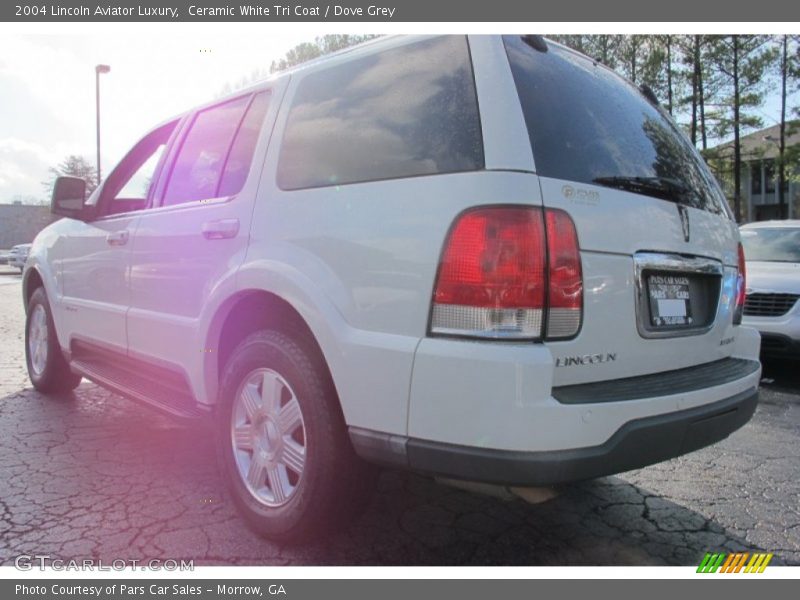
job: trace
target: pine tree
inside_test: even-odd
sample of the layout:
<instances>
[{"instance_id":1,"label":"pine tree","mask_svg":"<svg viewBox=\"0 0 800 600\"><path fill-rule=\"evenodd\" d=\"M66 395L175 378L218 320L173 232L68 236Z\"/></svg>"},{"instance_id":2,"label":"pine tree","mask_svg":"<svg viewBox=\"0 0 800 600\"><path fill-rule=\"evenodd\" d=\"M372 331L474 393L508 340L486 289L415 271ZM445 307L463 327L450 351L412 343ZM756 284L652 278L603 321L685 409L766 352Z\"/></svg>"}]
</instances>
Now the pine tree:
<instances>
[{"instance_id":1,"label":"pine tree","mask_svg":"<svg viewBox=\"0 0 800 600\"><path fill-rule=\"evenodd\" d=\"M791 93L800 89L800 42L800 36L785 35L777 36L776 43L779 57L776 62L780 84L781 102L780 130L778 143L779 147L778 165L778 193L779 215L782 219L787 217L787 205L785 195L787 183L787 166L793 166L798 158L794 155L798 152L796 148L789 150L786 146L786 138L794 133L797 127L797 123L793 121L787 121L787 102Z\"/></svg>"},{"instance_id":2,"label":"pine tree","mask_svg":"<svg viewBox=\"0 0 800 600\"><path fill-rule=\"evenodd\" d=\"M305 42L298 45L288 51L285 56L277 61L273 61L270 67L270 73L279 72L327 54L332 53L377 37L377 35L368 35L331 34L316 38L314 42Z\"/></svg>"},{"instance_id":3,"label":"pine tree","mask_svg":"<svg viewBox=\"0 0 800 600\"><path fill-rule=\"evenodd\" d=\"M741 136L743 131L761 126L761 119L755 112L763 103L769 69L776 56L775 49L769 43L770 37L761 35L730 35L718 37L713 41L710 55L714 68L721 74L724 84L722 101L715 114L714 131L717 137L726 137L733 132L734 212L738 223L742 220L741 207Z\"/></svg>"}]
</instances>

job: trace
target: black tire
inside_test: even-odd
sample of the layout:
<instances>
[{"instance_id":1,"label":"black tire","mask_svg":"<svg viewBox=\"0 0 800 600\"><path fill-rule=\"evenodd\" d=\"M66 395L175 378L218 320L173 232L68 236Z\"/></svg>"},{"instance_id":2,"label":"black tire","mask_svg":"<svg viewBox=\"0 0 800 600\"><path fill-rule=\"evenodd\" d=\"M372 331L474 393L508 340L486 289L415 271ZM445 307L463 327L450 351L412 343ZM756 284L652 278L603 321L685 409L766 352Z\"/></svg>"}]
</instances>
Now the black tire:
<instances>
[{"instance_id":1,"label":"black tire","mask_svg":"<svg viewBox=\"0 0 800 600\"><path fill-rule=\"evenodd\" d=\"M30 380L36 390L46 394L62 393L74 390L79 384L82 376L72 373L61 351L57 338L51 311L45 290L40 286L33 293L28 303L25 333L25 342L26 364ZM46 352L46 358L43 369L37 373L33 366L29 340L33 315L37 312L37 307L41 307L45 314L47 335Z\"/></svg>"},{"instance_id":2,"label":"black tire","mask_svg":"<svg viewBox=\"0 0 800 600\"><path fill-rule=\"evenodd\" d=\"M365 503L374 487L375 470L356 456L350 443L336 393L323 366L317 363L305 344L283 333L272 330L262 330L252 334L239 344L227 362L222 375L217 420L218 457L228 488L237 507L253 530L265 537L278 542L299 543L344 526ZM279 506L268 506L249 490L236 462L232 436L232 418L237 396L244 383L257 369L268 369L280 375L290 387L302 412L305 459L302 473L285 503Z\"/></svg>"}]
</instances>

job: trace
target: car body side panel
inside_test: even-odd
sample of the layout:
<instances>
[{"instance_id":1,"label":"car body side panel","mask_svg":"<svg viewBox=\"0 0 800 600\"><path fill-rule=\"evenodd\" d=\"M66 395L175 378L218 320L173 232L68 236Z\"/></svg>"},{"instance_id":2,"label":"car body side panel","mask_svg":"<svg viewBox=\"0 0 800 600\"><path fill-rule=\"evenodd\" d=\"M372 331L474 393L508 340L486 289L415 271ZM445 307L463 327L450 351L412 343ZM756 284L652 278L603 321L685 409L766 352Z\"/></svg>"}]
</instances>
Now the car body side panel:
<instances>
[{"instance_id":1,"label":"car body side panel","mask_svg":"<svg viewBox=\"0 0 800 600\"><path fill-rule=\"evenodd\" d=\"M250 170L240 192L231 197L203 200L170 206L161 206L141 211L139 225L133 238L130 279L131 299L127 320L130 355L148 360L166 361L183 368L198 400L206 404L214 397L214 389L208 389L204 372L206 354L214 353L215 349L206 347L208 329L215 310L228 297L236 293L236 272L246 256L254 201L261 177L261 171L275 118L288 78L282 78L254 91L270 91L270 101L253 154ZM205 229L230 223L235 230L232 237L207 237ZM174 160L178 137L169 152L169 160Z\"/></svg>"},{"instance_id":2,"label":"car body side panel","mask_svg":"<svg viewBox=\"0 0 800 600\"><path fill-rule=\"evenodd\" d=\"M49 301L59 343L63 349L68 349L69 341L65 335L63 296L63 278L61 270L62 255L64 243L64 234L70 231L79 222L69 219L60 219L41 230L35 239L30 250L28 260L23 275L23 292L27 287L29 280L35 270L41 279Z\"/></svg>"},{"instance_id":3,"label":"car body side panel","mask_svg":"<svg viewBox=\"0 0 800 600\"><path fill-rule=\"evenodd\" d=\"M247 256L238 284L241 289L267 289L289 302L306 320L322 348L338 390L348 424L394 433L405 433L409 384L416 345L426 336L431 299L441 249L451 223L464 209L477 205L502 203L539 204L535 176L517 173L476 172L342 186L336 190L329 188L284 192L266 183L259 192ZM306 283L293 289L280 289L278 270Z\"/></svg>"},{"instance_id":4,"label":"car body side panel","mask_svg":"<svg viewBox=\"0 0 800 600\"><path fill-rule=\"evenodd\" d=\"M68 344L77 339L109 345L124 353L127 348L126 315L130 299L129 276L131 242L138 218L137 213L127 213L101 218L90 222L72 221L70 230L64 237L64 247L60 254L63 279L63 321ZM128 242L121 244L111 243L110 238L121 234L128 236Z\"/></svg>"}]
</instances>

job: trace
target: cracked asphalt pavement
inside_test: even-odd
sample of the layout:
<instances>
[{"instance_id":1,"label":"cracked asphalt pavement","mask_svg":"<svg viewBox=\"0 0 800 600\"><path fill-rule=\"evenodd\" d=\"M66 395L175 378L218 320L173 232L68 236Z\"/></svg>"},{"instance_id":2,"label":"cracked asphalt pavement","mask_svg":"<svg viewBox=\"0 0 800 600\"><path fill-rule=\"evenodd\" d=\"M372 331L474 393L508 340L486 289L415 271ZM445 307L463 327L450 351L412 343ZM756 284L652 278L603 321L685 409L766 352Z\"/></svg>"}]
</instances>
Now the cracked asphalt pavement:
<instances>
[{"instance_id":1,"label":"cracked asphalt pavement","mask_svg":"<svg viewBox=\"0 0 800 600\"><path fill-rule=\"evenodd\" d=\"M299 547L276 545L251 534L222 491L209 428L177 422L84 381L73 395L46 399L31 388L24 368L24 322L19 275L0 265L0 565L12 564L17 555L47 554L59 559L193 559L195 564L296 565L697 565L706 551L773 551L773 564L800 564L800 376L796 363L766 363L760 404L752 421L721 443L660 465L562 488L557 498L537 506L453 489L414 474L386 471L381 474L376 493L363 516L342 533Z\"/></svg>"}]
</instances>

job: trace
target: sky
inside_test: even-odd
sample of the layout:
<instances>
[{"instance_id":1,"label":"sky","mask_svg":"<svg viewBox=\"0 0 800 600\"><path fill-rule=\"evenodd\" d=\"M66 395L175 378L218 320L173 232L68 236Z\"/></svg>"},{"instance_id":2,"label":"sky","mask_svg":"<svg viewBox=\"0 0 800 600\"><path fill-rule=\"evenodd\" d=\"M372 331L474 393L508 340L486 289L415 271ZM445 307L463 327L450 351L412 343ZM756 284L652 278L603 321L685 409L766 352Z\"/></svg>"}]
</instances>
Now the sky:
<instances>
[{"instance_id":1,"label":"sky","mask_svg":"<svg viewBox=\"0 0 800 600\"><path fill-rule=\"evenodd\" d=\"M183 33L164 35L168 29L161 28L137 35L128 30L105 34L0 35L0 204L20 199L26 202L47 200L43 181L49 179L49 168L57 165L70 154L82 155L95 164L95 64L109 64L112 72L101 76L101 139L103 172L107 173L137 140L154 125L197 104L211 100L220 95L226 83L232 85L257 71L268 71L271 62L299 43L312 40L326 32L290 31L285 35L276 34L274 28L259 31L251 28L241 35ZM758 112L767 127L779 121L779 102L776 86L772 86L770 96Z\"/></svg>"},{"instance_id":2,"label":"sky","mask_svg":"<svg viewBox=\"0 0 800 600\"><path fill-rule=\"evenodd\" d=\"M275 35L274 30L263 35L225 36L123 34L107 35L0 35L0 202L44 200L46 195L42 182L48 179L48 169L59 164L67 155L76 154L86 157L93 165L96 161L95 122L95 64L109 64L111 72L100 76L102 169L105 174L148 129L171 116L219 96L226 83L233 84L257 71L268 71L271 62L299 43L313 40L318 34Z\"/></svg>"}]
</instances>

